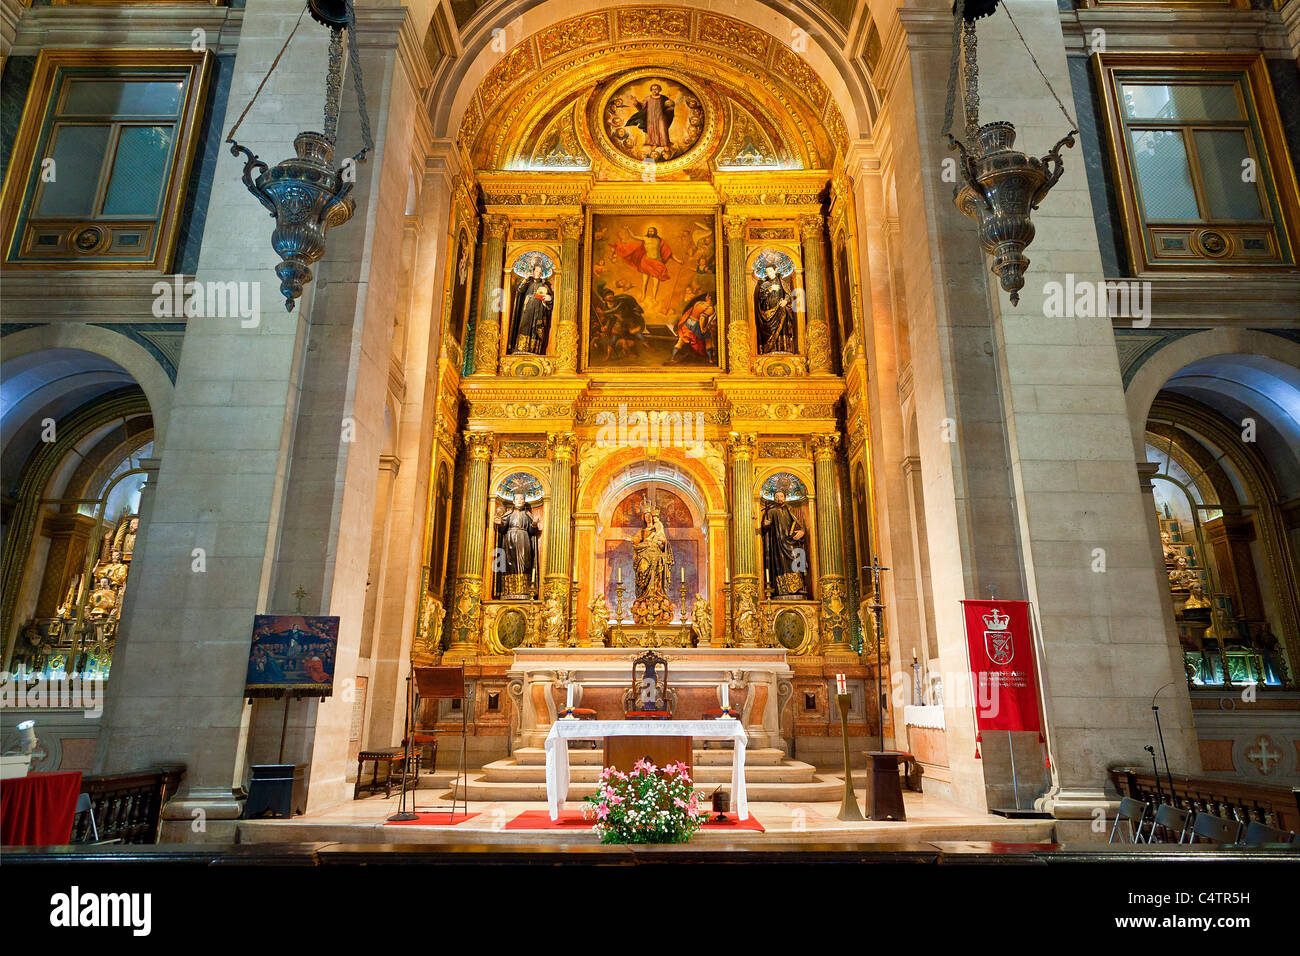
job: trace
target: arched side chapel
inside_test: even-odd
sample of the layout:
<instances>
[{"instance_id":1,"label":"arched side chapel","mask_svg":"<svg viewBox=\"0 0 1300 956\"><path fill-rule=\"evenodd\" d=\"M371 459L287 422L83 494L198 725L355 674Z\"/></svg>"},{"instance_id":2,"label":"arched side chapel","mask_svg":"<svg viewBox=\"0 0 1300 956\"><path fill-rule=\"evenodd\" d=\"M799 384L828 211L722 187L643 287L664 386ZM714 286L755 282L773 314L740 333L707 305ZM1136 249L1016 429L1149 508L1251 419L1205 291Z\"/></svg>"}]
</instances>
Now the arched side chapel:
<instances>
[{"instance_id":1,"label":"arched side chapel","mask_svg":"<svg viewBox=\"0 0 1300 956\"><path fill-rule=\"evenodd\" d=\"M751 742L820 769L839 761L834 675L849 677L854 758L877 744L916 750L929 791L978 810L1011 802L1008 742L986 739L977 761L960 601L988 594L1034 603L1050 769L1034 741L1016 743L1022 793L1081 834L1108 796L1107 765L1145 760L1151 694L1168 683L1161 715L1171 763L1195 774L1202 765L1179 616L1171 606L1150 479L1139 477L1150 436L1192 430L1213 451L1200 359L1261 349L1238 329L1197 333L1233 340L1182 354L1198 335L1172 342L1134 374L1122 365L1108 318L1044 318L1042 282L1031 281L1012 310L952 200L939 136L952 21L946 3L866 4L845 28L814 3L543 2L481 4L459 25L444 9L358 7L359 37L377 149L358 174L356 217L335 232L296 313L265 312L254 330L213 317L188 319L174 386L119 359L148 399L155 440L137 550L93 766L118 771L185 754L190 767L167 827L179 839L201 809L213 840L233 827L248 766L283 757L306 767L309 813L350 798L358 749L398 744L409 662L462 663L472 684L469 766L477 768L536 746L580 665L555 664L658 645L694 662L677 706L691 716L717 705L713 688L733 670ZM251 615L298 610L340 616L335 697L319 702L246 702L242 695ZM1294 574L1294 521L1282 514L1219 526L1217 575L1278 634L1281 660L1297 659L1284 587ZM1034 277L1104 274L1083 158L1067 153L1067 174L1035 216ZM519 474L537 482L538 555L527 599L499 592L495 521L512 507L504 481ZM1051 97L1013 61L981 63L985 109L1012 116L1030 152L1059 139ZM196 279L266 281L273 259L261 230L207 230ZM659 519L674 550L662 619L636 620L632 537ZM798 587L781 594L765 562L777 475L803 530ZM283 0L249 0L231 67L237 86L266 68L260 49L298 9ZM1015 11L1054 87L1072 88L1059 11L1021 2ZM236 160L218 155L208 209L250 209ZM283 63L315 81L326 41L304 30ZM283 144L284 127L254 110L240 131L265 152ZM419 715L454 751L461 715L445 702ZM1007 24L993 20L985 48L1017 42ZM869 603L884 605L880 673ZM593 677L587 698L600 709L618 704ZM1280 475L1244 452L1238 473ZM1293 343L1268 342L1294 371ZM342 127L357 123L349 90ZM1269 457L1291 438L1279 427Z\"/></svg>"}]
</instances>

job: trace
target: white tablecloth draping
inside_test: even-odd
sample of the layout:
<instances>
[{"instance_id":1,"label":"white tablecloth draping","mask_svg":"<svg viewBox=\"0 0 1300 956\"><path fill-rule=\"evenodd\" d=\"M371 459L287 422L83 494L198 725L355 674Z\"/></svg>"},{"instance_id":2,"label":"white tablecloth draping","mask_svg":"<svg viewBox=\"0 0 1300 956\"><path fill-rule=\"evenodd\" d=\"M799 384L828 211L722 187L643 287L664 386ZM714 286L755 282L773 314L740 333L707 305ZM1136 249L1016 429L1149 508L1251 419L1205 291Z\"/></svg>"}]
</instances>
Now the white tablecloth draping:
<instances>
[{"instance_id":1,"label":"white tablecloth draping","mask_svg":"<svg viewBox=\"0 0 1300 956\"><path fill-rule=\"evenodd\" d=\"M555 720L546 738L544 746L548 808L552 820L558 819L560 809L566 801L570 784L570 771L567 742L574 739L601 740L610 736L657 736L731 740L734 745L731 787L734 810L742 821L748 818L744 771L746 734L739 720L728 718L704 720Z\"/></svg>"}]
</instances>

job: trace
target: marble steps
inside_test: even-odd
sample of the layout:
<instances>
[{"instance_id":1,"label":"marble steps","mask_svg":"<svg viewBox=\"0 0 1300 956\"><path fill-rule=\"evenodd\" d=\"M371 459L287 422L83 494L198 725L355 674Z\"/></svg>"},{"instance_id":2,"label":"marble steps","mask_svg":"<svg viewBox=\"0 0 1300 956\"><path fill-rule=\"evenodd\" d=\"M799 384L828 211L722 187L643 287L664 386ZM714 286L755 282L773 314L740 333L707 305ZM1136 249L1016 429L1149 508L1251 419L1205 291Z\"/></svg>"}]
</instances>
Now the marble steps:
<instances>
[{"instance_id":1,"label":"marble steps","mask_svg":"<svg viewBox=\"0 0 1300 956\"><path fill-rule=\"evenodd\" d=\"M815 766L794 760L772 765L745 766L746 781L749 786L759 783L811 783L815 777ZM482 769L482 781L489 783L532 783L545 784L545 766L537 764L520 764L512 760L502 760L485 765ZM728 765L695 765L693 777L698 785L710 785L730 783L732 767ZM570 779L572 784L595 784L602 769L598 764L577 766L570 764Z\"/></svg>"},{"instance_id":2,"label":"marble steps","mask_svg":"<svg viewBox=\"0 0 1300 956\"><path fill-rule=\"evenodd\" d=\"M732 761L732 750L719 748L695 748L693 752L693 765L697 768L709 766L723 766L730 768ZM776 748L747 748L745 758L746 768L780 765L784 758L784 752ZM603 762L603 749L569 747L569 760L571 768L582 766L601 767ZM520 748L512 754L518 765L544 767L545 755L543 748Z\"/></svg>"},{"instance_id":3,"label":"marble steps","mask_svg":"<svg viewBox=\"0 0 1300 956\"><path fill-rule=\"evenodd\" d=\"M812 774L808 780L794 781L756 782L747 772L746 781L747 798L751 804L758 802L827 802L841 799L843 783L840 778ZM467 788L463 782L457 786L456 798L472 801L536 801L545 805L546 789L544 779L537 782L521 781L494 782L487 780L485 774L471 772ZM575 778L571 782L568 797L570 804L596 791L595 782L582 782ZM725 779L712 783L701 782L701 788L707 796L718 783L729 783L729 771ZM450 800L450 790L439 794ZM422 774L421 787L425 785Z\"/></svg>"}]
</instances>

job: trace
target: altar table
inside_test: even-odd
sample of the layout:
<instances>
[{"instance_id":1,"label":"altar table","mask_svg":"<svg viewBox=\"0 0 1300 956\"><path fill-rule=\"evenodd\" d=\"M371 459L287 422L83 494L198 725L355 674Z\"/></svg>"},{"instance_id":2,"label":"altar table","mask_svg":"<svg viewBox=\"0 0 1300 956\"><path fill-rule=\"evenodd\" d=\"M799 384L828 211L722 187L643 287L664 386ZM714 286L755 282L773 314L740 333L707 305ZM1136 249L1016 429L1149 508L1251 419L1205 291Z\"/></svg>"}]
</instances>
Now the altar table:
<instances>
[{"instance_id":1,"label":"altar table","mask_svg":"<svg viewBox=\"0 0 1300 956\"><path fill-rule=\"evenodd\" d=\"M555 720L544 742L547 798L550 818L555 821L568 795L570 783L568 740L600 740L613 736L657 736L702 739L731 740L734 745L731 786L733 806L740 820L748 819L744 769L747 734L739 720L733 718L718 720Z\"/></svg>"}]
</instances>

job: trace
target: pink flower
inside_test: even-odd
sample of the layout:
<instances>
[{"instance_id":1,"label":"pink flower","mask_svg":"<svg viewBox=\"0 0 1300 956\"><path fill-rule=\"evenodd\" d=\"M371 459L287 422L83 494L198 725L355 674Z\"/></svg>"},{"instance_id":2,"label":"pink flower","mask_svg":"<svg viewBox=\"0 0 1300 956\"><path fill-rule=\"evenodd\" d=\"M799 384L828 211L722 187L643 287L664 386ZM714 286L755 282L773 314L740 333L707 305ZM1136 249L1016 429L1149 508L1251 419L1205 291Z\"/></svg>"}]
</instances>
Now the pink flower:
<instances>
[{"instance_id":1,"label":"pink flower","mask_svg":"<svg viewBox=\"0 0 1300 956\"><path fill-rule=\"evenodd\" d=\"M640 758L634 765L634 771L643 770L650 772L653 772L657 769L654 764L645 758Z\"/></svg>"},{"instance_id":2,"label":"pink flower","mask_svg":"<svg viewBox=\"0 0 1300 956\"><path fill-rule=\"evenodd\" d=\"M674 799L674 806L680 808L687 808L688 804L679 797Z\"/></svg>"},{"instance_id":3,"label":"pink flower","mask_svg":"<svg viewBox=\"0 0 1300 956\"><path fill-rule=\"evenodd\" d=\"M609 808L604 804L602 804L597 807L596 813L597 819L602 820L607 819L609 812Z\"/></svg>"},{"instance_id":4,"label":"pink flower","mask_svg":"<svg viewBox=\"0 0 1300 956\"><path fill-rule=\"evenodd\" d=\"M609 796L609 803L616 805L620 804L624 802L624 798L616 794Z\"/></svg>"}]
</instances>

